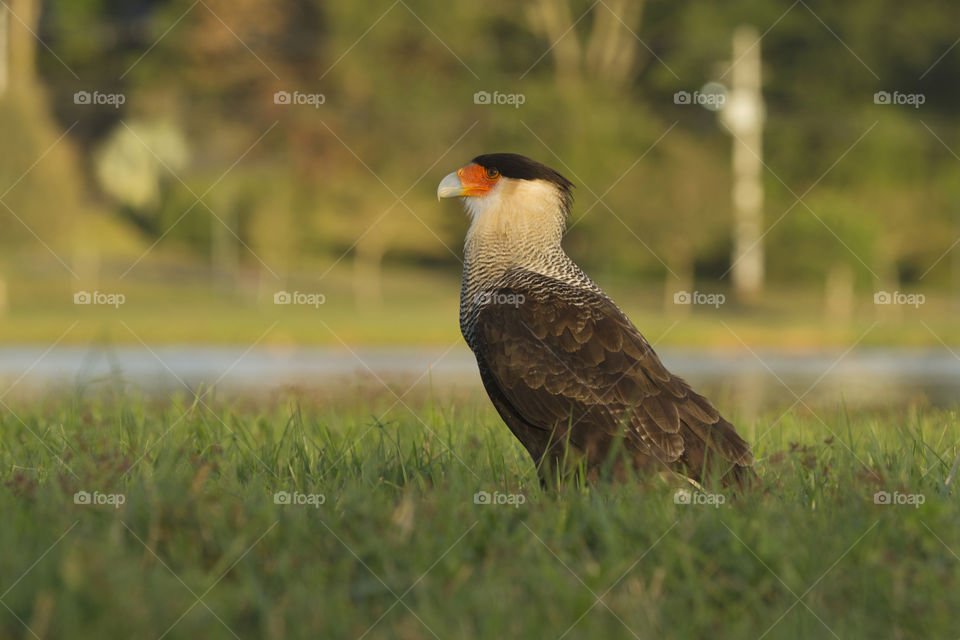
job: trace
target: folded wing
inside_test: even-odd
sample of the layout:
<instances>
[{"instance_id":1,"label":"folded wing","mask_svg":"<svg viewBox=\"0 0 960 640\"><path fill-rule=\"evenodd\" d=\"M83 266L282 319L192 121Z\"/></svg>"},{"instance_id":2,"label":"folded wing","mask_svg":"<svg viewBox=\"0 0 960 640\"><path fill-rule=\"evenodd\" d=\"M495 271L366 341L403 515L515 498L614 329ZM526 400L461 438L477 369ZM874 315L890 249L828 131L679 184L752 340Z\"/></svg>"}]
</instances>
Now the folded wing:
<instances>
[{"instance_id":1,"label":"folded wing","mask_svg":"<svg viewBox=\"0 0 960 640\"><path fill-rule=\"evenodd\" d=\"M475 351L491 381L516 413L530 426L549 431L558 430L581 450L600 450L620 436L628 450L657 459L666 465L685 465L698 476L711 457L726 460L726 467L753 465L751 449L706 398L694 392L684 380L668 372L646 340L608 296L595 289L577 287L529 270L511 269L483 299L475 314Z\"/></svg>"}]
</instances>

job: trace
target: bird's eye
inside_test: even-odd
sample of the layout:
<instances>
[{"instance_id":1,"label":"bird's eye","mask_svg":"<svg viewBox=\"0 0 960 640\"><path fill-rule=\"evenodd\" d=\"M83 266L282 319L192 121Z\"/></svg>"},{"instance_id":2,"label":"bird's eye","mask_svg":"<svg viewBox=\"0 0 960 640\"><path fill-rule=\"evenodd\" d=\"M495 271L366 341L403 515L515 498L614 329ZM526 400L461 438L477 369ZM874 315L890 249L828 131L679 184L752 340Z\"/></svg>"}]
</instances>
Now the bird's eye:
<instances>
[{"instance_id":1,"label":"bird's eye","mask_svg":"<svg viewBox=\"0 0 960 640\"><path fill-rule=\"evenodd\" d=\"M496 168L486 168L485 173L487 178L491 180L495 180L499 177L500 173Z\"/></svg>"}]
</instances>

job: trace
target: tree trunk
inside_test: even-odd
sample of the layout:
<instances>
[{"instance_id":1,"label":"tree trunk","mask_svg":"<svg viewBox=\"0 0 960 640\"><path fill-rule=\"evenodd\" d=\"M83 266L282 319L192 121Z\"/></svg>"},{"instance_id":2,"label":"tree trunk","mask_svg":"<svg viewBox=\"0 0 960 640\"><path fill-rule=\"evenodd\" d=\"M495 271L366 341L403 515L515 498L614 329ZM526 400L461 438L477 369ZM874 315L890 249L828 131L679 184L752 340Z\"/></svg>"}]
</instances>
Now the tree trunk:
<instances>
[{"instance_id":1,"label":"tree trunk","mask_svg":"<svg viewBox=\"0 0 960 640\"><path fill-rule=\"evenodd\" d=\"M665 311L668 316L685 317L689 315L692 309L692 296L694 292L694 281L693 252L688 247L675 249L668 258L669 264L673 265L676 276L668 271L665 275L664 284L664 303Z\"/></svg>"},{"instance_id":2,"label":"tree trunk","mask_svg":"<svg viewBox=\"0 0 960 640\"><path fill-rule=\"evenodd\" d=\"M639 29L644 2L639 0L610 0L604 5L598 5L592 31L587 46L585 63L590 77L601 79L611 86L620 87L628 83L631 73L635 68L639 43L635 36Z\"/></svg>"},{"instance_id":3,"label":"tree trunk","mask_svg":"<svg viewBox=\"0 0 960 640\"><path fill-rule=\"evenodd\" d=\"M25 91L33 93L37 88L35 65L37 40L34 35L37 31L40 12L39 0L11 0L7 3L9 16L6 18L9 43L9 85L14 92Z\"/></svg>"},{"instance_id":4,"label":"tree trunk","mask_svg":"<svg viewBox=\"0 0 960 640\"><path fill-rule=\"evenodd\" d=\"M825 285L825 299L824 306L826 317L833 321L848 323L852 317L855 299L854 292L855 275L852 269L848 264L841 262L836 262L830 268L826 276Z\"/></svg>"},{"instance_id":5,"label":"tree trunk","mask_svg":"<svg viewBox=\"0 0 960 640\"><path fill-rule=\"evenodd\" d=\"M900 305L894 304L893 298L900 285L898 272L896 266L896 251L893 247L897 242L885 242L886 246L878 252L881 264L877 271L880 278L873 295L873 300L877 317L887 319L900 319L903 311Z\"/></svg>"},{"instance_id":6,"label":"tree trunk","mask_svg":"<svg viewBox=\"0 0 960 640\"><path fill-rule=\"evenodd\" d=\"M354 290L357 306L362 310L376 310L382 307L382 261L385 251L383 244L379 242L362 242L355 247L354 264Z\"/></svg>"},{"instance_id":7,"label":"tree trunk","mask_svg":"<svg viewBox=\"0 0 960 640\"><path fill-rule=\"evenodd\" d=\"M220 220L210 214L210 220L212 236L211 241L211 262L214 285L232 292L237 286L239 281L240 257L240 248L238 240L229 229L237 229L235 210L229 203L226 207L220 209Z\"/></svg>"},{"instance_id":8,"label":"tree trunk","mask_svg":"<svg viewBox=\"0 0 960 640\"><path fill-rule=\"evenodd\" d=\"M950 287L954 293L951 297L952 303L952 307L954 315L960 315L960 248L956 248L952 251L951 260L951 274ZM960 209L955 210L954 221L954 237L960 237Z\"/></svg>"},{"instance_id":9,"label":"tree trunk","mask_svg":"<svg viewBox=\"0 0 960 640\"><path fill-rule=\"evenodd\" d=\"M9 82L9 9L4 5L0 5L0 99L5 95Z\"/></svg>"},{"instance_id":10,"label":"tree trunk","mask_svg":"<svg viewBox=\"0 0 960 640\"><path fill-rule=\"evenodd\" d=\"M553 57L557 84L564 87L579 84L581 57L581 50L567 0L538 0L529 8L527 13L533 32L543 34L551 45L550 54Z\"/></svg>"}]
</instances>

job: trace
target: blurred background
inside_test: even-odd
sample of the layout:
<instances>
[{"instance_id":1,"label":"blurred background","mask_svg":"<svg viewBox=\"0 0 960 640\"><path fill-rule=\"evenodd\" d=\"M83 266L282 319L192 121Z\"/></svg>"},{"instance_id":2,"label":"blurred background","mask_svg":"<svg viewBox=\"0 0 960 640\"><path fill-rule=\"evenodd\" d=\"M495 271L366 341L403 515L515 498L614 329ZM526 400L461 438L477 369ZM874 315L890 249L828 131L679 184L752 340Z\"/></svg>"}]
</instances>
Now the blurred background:
<instances>
[{"instance_id":1,"label":"blurred background","mask_svg":"<svg viewBox=\"0 0 960 640\"><path fill-rule=\"evenodd\" d=\"M456 203L435 201L438 180L480 153L513 150L555 167L576 183L576 200L565 244L570 254L610 293L679 372L753 397L769 386L790 400L841 374L844 396L889 402L892 394L951 403L960 389L960 129L960 29L950 0L825 2L561 0L467 3L414 0L371 2L212 0L2 0L0 21L0 377L21 389L60 378L119 376L164 379L173 384L232 379L250 384L321 384L322 377L369 376L476 381L472 362L459 337L457 307L465 217Z\"/></svg>"}]
</instances>

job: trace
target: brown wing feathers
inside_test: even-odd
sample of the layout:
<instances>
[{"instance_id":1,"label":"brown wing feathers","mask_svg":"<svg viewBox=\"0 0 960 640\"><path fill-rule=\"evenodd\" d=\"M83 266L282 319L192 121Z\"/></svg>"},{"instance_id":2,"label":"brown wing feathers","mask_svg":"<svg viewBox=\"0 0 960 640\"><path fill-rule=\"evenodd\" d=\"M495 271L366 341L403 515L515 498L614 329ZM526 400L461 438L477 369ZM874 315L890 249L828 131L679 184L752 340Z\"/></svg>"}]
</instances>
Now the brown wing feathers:
<instances>
[{"instance_id":1,"label":"brown wing feathers","mask_svg":"<svg viewBox=\"0 0 960 640\"><path fill-rule=\"evenodd\" d=\"M499 281L493 300L522 300L522 304L488 304L475 311L476 342L474 346L488 390L492 384L510 408L500 412L519 439L537 437L570 426L570 441L585 448L596 442L611 443L622 434L627 447L667 463L687 466L698 478L704 462L723 463L722 473L734 465L752 465L753 457L749 447L704 397L692 391L685 381L669 373L641 334L606 296L599 292L578 288L533 272L515 268ZM538 446L523 442L534 455Z\"/></svg>"}]
</instances>

